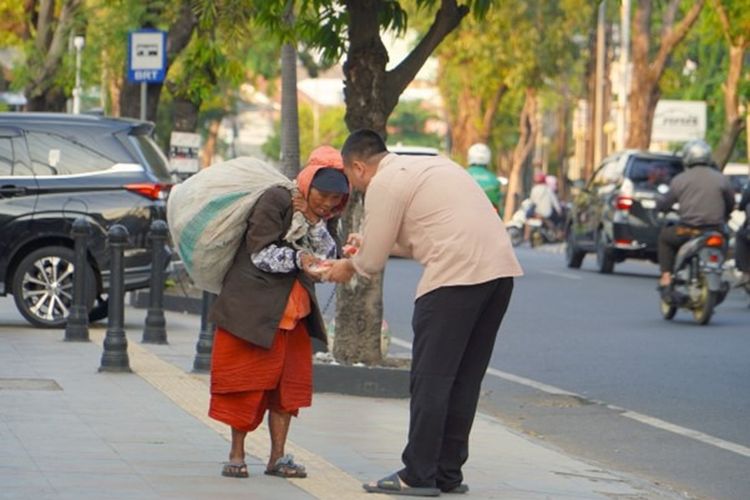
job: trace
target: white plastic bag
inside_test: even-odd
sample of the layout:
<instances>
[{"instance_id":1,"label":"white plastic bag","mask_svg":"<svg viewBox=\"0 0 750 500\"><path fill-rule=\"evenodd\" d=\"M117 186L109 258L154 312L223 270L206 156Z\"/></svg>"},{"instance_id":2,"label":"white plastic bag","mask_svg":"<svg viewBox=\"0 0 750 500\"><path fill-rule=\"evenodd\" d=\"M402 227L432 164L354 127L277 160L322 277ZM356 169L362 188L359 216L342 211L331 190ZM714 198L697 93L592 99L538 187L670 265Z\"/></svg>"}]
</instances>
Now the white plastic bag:
<instances>
[{"instance_id":1,"label":"white plastic bag","mask_svg":"<svg viewBox=\"0 0 750 500\"><path fill-rule=\"evenodd\" d=\"M269 187L282 186L291 190L295 188L295 184L274 167L258 159L249 157L240 157L228 161L215 164L203 170L172 188L167 203L167 219L173 242L184 264L196 287L214 293L219 293L225 276L232 263L247 228L247 220L251 210L258 199Z\"/></svg>"}]
</instances>

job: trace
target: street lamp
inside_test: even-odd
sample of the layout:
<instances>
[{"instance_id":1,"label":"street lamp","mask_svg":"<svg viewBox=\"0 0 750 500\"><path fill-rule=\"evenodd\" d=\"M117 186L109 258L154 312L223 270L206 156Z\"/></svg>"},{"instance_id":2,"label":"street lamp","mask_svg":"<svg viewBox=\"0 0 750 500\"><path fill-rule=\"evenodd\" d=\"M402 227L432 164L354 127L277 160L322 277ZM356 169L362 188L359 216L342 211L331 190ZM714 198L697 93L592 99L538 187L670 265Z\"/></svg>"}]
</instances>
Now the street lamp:
<instances>
[{"instance_id":1,"label":"street lamp","mask_svg":"<svg viewBox=\"0 0 750 500\"><path fill-rule=\"evenodd\" d=\"M73 92L73 114L80 114L80 104L82 91L81 86L80 74L81 66L81 53L85 43L85 38L82 36L74 36L73 44L76 50L76 62L75 85Z\"/></svg>"}]
</instances>

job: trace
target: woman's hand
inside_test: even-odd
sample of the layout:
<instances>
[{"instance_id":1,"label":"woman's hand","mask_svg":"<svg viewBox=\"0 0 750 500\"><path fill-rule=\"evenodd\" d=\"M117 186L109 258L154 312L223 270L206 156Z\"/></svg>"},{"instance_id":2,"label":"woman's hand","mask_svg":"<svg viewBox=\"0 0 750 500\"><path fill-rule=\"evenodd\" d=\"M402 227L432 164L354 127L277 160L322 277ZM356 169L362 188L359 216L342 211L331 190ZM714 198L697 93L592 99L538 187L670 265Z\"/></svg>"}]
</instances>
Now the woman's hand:
<instances>
[{"instance_id":1,"label":"woman's hand","mask_svg":"<svg viewBox=\"0 0 750 500\"><path fill-rule=\"evenodd\" d=\"M362 235L358 233L350 233L345 244L342 249L344 257L350 257L356 254L361 246L362 242Z\"/></svg>"},{"instance_id":2,"label":"woman's hand","mask_svg":"<svg viewBox=\"0 0 750 500\"><path fill-rule=\"evenodd\" d=\"M320 218L314 214L310 208L308 203L300 191L295 191L292 197L292 204L294 210L302 213L310 224L315 224L319 222Z\"/></svg>"},{"instance_id":3,"label":"woman's hand","mask_svg":"<svg viewBox=\"0 0 750 500\"><path fill-rule=\"evenodd\" d=\"M316 281L322 281L323 277L329 266L328 261L322 260L307 252L303 252L300 256L301 270L311 277Z\"/></svg>"}]
</instances>

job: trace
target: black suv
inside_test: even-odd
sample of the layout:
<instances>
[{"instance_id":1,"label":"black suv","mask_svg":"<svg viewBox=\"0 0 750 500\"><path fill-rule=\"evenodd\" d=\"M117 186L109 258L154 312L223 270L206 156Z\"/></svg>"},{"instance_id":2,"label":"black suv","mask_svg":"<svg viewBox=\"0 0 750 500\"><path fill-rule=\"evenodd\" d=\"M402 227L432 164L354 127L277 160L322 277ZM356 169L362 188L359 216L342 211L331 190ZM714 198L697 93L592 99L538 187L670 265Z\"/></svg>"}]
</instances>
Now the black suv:
<instances>
[{"instance_id":1,"label":"black suv","mask_svg":"<svg viewBox=\"0 0 750 500\"><path fill-rule=\"evenodd\" d=\"M656 204L660 186L666 187L674 176L685 169L679 156L633 151L626 151L607 157L595 171L590 181L574 198L566 224L566 264L572 268L579 268L587 252L595 252L598 271L611 274L615 264L629 258L657 260L657 241L661 225L657 217Z\"/></svg>"},{"instance_id":2,"label":"black suv","mask_svg":"<svg viewBox=\"0 0 750 500\"><path fill-rule=\"evenodd\" d=\"M147 237L150 224L154 219L165 219L165 198L171 183L166 158L152 139L153 123L93 116L43 113L0 113L0 295L11 293L20 312L32 325L44 327L63 327L72 301L73 243L70 235L72 223L77 217L86 216L92 230L88 245L89 275L87 299L93 320L106 316L106 303L102 298L109 286L109 258L106 238L108 229L115 222L124 225L130 233L124 259L126 290L148 287L151 257Z\"/></svg>"}]
</instances>

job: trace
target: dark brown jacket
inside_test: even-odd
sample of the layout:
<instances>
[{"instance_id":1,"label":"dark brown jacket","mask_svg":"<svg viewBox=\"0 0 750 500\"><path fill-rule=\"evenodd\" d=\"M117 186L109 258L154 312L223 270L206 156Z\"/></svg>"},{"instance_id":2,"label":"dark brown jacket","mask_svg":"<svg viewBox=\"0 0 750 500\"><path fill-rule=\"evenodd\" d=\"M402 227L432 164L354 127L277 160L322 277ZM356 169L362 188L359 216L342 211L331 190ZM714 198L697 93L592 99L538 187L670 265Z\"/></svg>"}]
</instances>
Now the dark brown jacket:
<instances>
[{"instance_id":1,"label":"dark brown jacket","mask_svg":"<svg viewBox=\"0 0 750 500\"><path fill-rule=\"evenodd\" d=\"M238 337L261 347L270 349L295 279L299 280L310 295L312 310L306 321L309 335L326 342L325 325L316 299L313 280L300 270L287 273L271 273L260 270L252 263L251 255L274 243L279 246L292 246L282 239L290 227L293 213L291 194L287 189L280 187L269 188L259 199L250 214L245 237L224 280L222 289L209 313L209 320ZM329 222L329 232L334 225ZM337 242L336 235L332 233Z\"/></svg>"}]
</instances>

